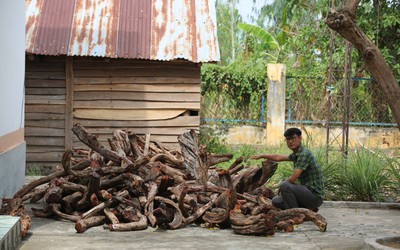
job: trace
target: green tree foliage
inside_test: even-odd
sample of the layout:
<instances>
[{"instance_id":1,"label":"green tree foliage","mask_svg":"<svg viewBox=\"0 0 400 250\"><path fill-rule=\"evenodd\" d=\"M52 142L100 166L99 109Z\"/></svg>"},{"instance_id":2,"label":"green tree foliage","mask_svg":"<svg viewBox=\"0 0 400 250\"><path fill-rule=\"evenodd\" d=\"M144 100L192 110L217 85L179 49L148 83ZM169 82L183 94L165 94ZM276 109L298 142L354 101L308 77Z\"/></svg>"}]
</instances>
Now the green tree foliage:
<instances>
[{"instance_id":1,"label":"green tree foliage","mask_svg":"<svg viewBox=\"0 0 400 250\"><path fill-rule=\"evenodd\" d=\"M262 48L257 50L260 52L255 55L258 56L264 57L264 55L268 57L272 57L272 62L278 62L280 47L277 40L272 36L269 32L262 28L257 26L244 23L242 23L238 25L238 27L246 32L246 36L250 38L249 36L254 36L254 38L257 38L261 40L260 47ZM247 48L251 48L256 47L253 45L255 41L256 40L252 39L250 40L246 40L246 46ZM248 51L251 51L254 55L255 49L248 49ZM269 53L272 51L277 51L276 55L275 53ZM247 45L248 42L251 42L251 45Z\"/></svg>"},{"instance_id":2,"label":"green tree foliage","mask_svg":"<svg viewBox=\"0 0 400 250\"><path fill-rule=\"evenodd\" d=\"M259 119L261 108L261 96L267 91L266 62L277 62L286 64L286 74L295 77L290 81L291 89L287 94L291 94L292 120L315 120L323 121L327 115L327 93L330 47L330 30L324 22L330 7L341 7L343 1L333 1L319 0L285 0L265 1L264 5L254 10L253 20L257 25L241 24L243 19L237 10L232 9L239 0L217 0L218 36L221 54L221 62L216 65L204 66L202 72L202 91L203 95L202 116L208 118ZM392 67L396 76L400 79L400 1L376 1L361 1L361 5L357 10L357 22L369 37L376 42L386 59ZM374 81L353 81L351 102L352 108L350 121L359 122L377 122L390 123L394 120L386 101ZM331 101L332 121L342 120L344 75L345 41L340 35L335 35L333 41L332 58L333 76ZM368 78L363 62L356 50L352 50L352 77ZM271 50L279 45L279 49Z\"/></svg>"},{"instance_id":3,"label":"green tree foliage","mask_svg":"<svg viewBox=\"0 0 400 250\"><path fill-rule=\"evenodd\" d=\"M400 78L400 0L389 1L375 0L373 1L361 1L361 5L357 10L357 23L366 34L378 47L386 60L391 67L396 78ZM358 71L363 68L362 63L358 63Z\"/></svg>"},{"instance_id":4,"label":"green tree foliage","mask_svg":"<svg viewBox=\"0 0 400 250\"><path fill-rule=\"evenodd\" d=\"M258 119L259 115L259 108L261 97L265 91L266 67L264 63L245 60L239 60L227 66L223 66L210 64L203 66L201 75L202 79L202 95L205 96L205 103L203 103L206 108L202 110L202 116L210 118L217 116L224 112L224 118L229 119L236 119L239 117L242 119ZM258 107L253 109L252 107Z\"/></svg>"},{"instance_id":5,"label":"green tree foliage","mask_svg":"<svg viewBox=\"0 0 400 250\"><path fill-rule=\"evenodd\" d=\"M257 26L270 33L277 41L282 48L282 55L279 62L287 64L288 73L292 75L326 76L329 63L330 30L324 22L328 11L333 7L341 7L344 1L335 1L332 7L332 1L322 0L275 0L266 2L262 7L254 8L254 14L251 18ZM388 1L377 0L369 1L363 0L357 11L357 19L358 24L372 40L376 43L395 72L396 76L400 76L400 0ZM233 0L218 0L217 5L218 33L221 49L222 61L225 65L231 58L231 47L230 31L232 4ZM344 40L339 36L335 36L334 44L333 59L334 68L338 77L343 76ZM242 53L246 53L248 40L239 29L234 28L237 37L235 50L240 54L240 48ZM353 72L357 72L359 76L368 77L368 73L364 71L362 61L357 54L357 51L353 51ZM265 50L262 46L258 46L251 40L253 52ZM235 11L234 21L237 25L244 19ZM244 58L239 56L240 60Z\"/></svg>"},{"instance_id":6,"label":"green tree foliage","mask_svg":"<svg viewBox=\"0 0 400 250\"><path fill-rule=\"evenodd\" d=\"M217 22L218 28L217 32L218 40L220 48L221 60L220 64L226 65L232 62L234 55L238 54L240 50L240 41L243 40L243 35L240 31L237 25L242 22L242 18L239 14L237 8L233 9L237 0L216 0Z\"/></svg>"}]
</instances>

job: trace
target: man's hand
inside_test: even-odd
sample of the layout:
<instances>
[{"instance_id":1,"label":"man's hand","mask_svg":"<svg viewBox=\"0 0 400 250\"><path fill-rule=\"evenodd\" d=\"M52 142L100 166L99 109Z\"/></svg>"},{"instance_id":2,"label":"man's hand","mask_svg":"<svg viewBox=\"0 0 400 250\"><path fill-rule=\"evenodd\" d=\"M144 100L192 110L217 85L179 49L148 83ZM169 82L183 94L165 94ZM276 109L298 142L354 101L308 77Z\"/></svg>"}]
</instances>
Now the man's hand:
<instances>
[{"instance_id":1,"label":"man's hand","mask_svg":"<svg viewBox=\"0 0 400 250\"><path fill-rule=\"evenodd\" d=\"M257 160L263 158L261 155L253 155L255 156L251 156L249 159Z\"/></svg>"}]
</instances>

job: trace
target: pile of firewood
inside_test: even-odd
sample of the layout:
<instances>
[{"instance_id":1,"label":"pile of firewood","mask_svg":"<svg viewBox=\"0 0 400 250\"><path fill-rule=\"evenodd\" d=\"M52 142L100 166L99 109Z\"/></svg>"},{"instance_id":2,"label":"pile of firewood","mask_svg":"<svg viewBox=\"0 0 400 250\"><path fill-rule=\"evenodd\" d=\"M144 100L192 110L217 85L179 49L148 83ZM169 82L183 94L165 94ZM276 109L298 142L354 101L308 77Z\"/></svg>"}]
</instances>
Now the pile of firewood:
<instances>
[{"instance_id":1,"label":"pile of firewood","mask_svg":"<svg viewBox=\"0 0 400 250\"><path fill-rule=\"evenodd\" d=\"M116 130L112 138L108 140L108 147L101 144L95 135L91 134L82 126L78 124L72 128L74 133L89 149L80 148L65 152L62 159L62 169L25 185L11 199L3 200L2 214L16 214L17 209L24 210L23 203L28 200L32 203L43 200L44 207L31 209L34 215L40 217L57 217L74 222L76 231L80 233L91 227L101 225L112 231L144 230L149 226L170 229L182 228L191 223L197 223L207 227L218 227L231 228L236 234L257 235L273 235L276 230L293 231L293 226L308 220L313 221L321 231L325 231L327 223L322 216L307 209L298 209L280 210L272 206L271 199L275 194L263 184L274 174L278 163L263 161L262 166L244 167L242 157L238 158L225 170L215 166L219 163L231 160L233 155L217 155L206 153L199 141L199 135L193 130L178 136L181 151L169 150L159 143L150 140L150 135L139 136L131 131ZM30 219L25 210L25 220L23 230L29 230Z\"/></svg>"}]
</instances>

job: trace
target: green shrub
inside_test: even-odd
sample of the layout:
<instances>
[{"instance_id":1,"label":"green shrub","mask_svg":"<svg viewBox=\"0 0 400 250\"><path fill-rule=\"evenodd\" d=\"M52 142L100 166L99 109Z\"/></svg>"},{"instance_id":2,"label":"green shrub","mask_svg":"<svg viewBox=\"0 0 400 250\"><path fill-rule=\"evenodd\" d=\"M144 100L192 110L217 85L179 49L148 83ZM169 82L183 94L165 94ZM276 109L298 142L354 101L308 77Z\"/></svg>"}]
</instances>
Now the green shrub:
<instances>
[{"instance_id":1,"label":"green shrub","mask_svg":"<svg viewBox=\"0 0 400 250\"><path fill-rule=\"evenodd\" d=\"M207 127L200 127L200 133L199 133L201 145L205 146L205 151L209 153L220 154L230 153L229 152L229 146L225 143L224 139L220 139L220 137L216 135L214 129Z\"/></svg>"},{"instance_id":2,"label":"green shrub","mask_svg":"<svg viewBox=\"0 0 400 250\"><path fill-rule=\"evenodd\" d=\"M237 151L236 149L239 158L241 155L244 159L244 162L246 162L248 161L250 156L259 154L260 153L260 149L252 145L240 145L241 146L237 147Z\"/></svg>"},{"instance_id":3,"label":"green shrub","mask_svg":"<svg viewBox=\"0 0 400 250\"><path fill-rule=\"evenodd\" d=\"M325 190L326 196L326 200L335 200L340 199L340 193L338 193L338 186L337 184L340 177L341 159L341 155L330 153L329 156L329 160L327 160L326 156L326 149L322 147L318 147L320 148L311 149L315 158L317 162L322 168Z\"/></svg>"},{"instance_id":4,"label":"green shrub","mask_svg":"<svg viewBox=\"0 0 400 250\"><path fill-rule=\"evenodd\" d=\"M383 159L377 154L364 149L360 149L350 154L348 159L343 164L344 167L339 170L340 172L338 185L342 187L342 191L347 197L349 199L357 201L382 201L385 188L390 184L385 167L386 165Z\"/></svg>"},{"instance_id":5,"label":"green shrub","mask_svg":"<svg viewBox=\"0 0 400 250\"><path fill-rule=\"evenodd\" d=\"M385 155L386 161L388 165L388 171L390 180L389 187L389 192L388 196L391 196L395 201L399 202L400 200L400 164L399 160Z\"/></svg>"}]
</instances>

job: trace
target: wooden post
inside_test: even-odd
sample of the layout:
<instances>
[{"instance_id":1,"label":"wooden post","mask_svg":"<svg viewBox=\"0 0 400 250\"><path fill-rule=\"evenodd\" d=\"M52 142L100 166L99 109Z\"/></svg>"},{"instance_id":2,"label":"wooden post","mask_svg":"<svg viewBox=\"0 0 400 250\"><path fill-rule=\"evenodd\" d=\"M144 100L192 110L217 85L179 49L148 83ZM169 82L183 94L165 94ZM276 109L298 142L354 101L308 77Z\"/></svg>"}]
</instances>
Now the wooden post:
<instances>
[{"instance_id":1,"label":"wooden post","mask_svg":"<svg viewBox=\"0 0 400 250\"><path fill-rule=\"evenodd\" d=\"M73 57L67 56L66 59L66 94L65 101L66 105L65 116L65 150L72 150L73 143L72 140L73 115L73 95L74 85L73 64Z\"/></svg>"},{"instance_id":2,"label":"wooden post","mask_svg":"<svg viewBox=\"0 0 400 250\"><path fill-rule=\"evenodd\" d=\"M285 77L286 79L285 72L286 69L284 64L267 64L268 84L267 109L267 123L266 132L267 130L266 139L267 145L272 146L276 146L280 144L283 140L283 135L285 127Z\"/></svg>"}]
</instances>

